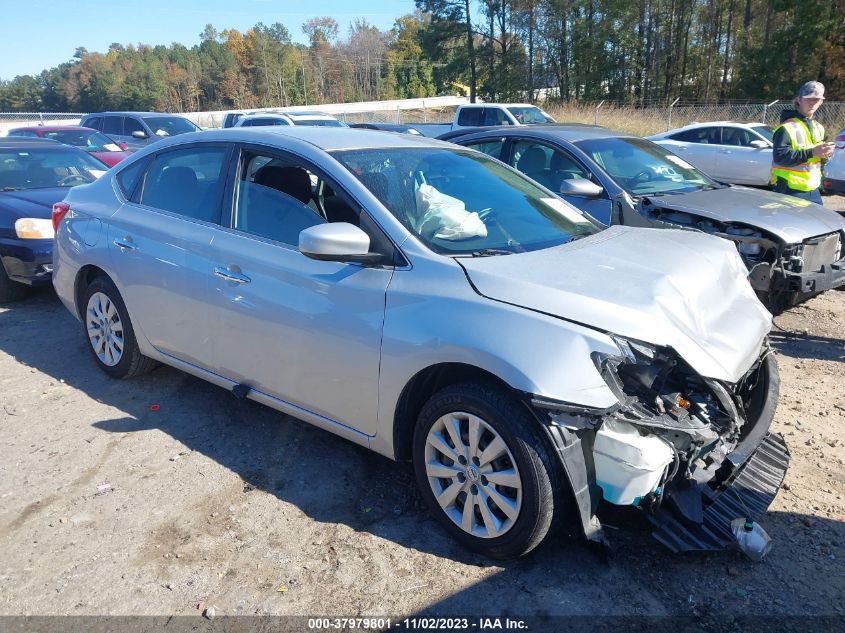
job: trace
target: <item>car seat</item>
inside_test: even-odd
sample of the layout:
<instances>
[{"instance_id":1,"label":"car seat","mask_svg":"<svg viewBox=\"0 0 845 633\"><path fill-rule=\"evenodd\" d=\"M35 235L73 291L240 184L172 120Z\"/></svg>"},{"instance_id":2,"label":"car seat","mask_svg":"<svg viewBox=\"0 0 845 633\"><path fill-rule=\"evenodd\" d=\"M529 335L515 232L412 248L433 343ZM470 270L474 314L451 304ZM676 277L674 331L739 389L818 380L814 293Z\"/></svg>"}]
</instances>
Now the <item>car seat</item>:
<instances>
[{"instance_id":1,"label":"car seat","mask_svg":"<svg viewBox=\"0 0 845 633\"><path fill-rule=\"evenodd\" d=\"M552 184L549 171L546 167L547 156L545 151L541 148L537 146L533 146L526 151L519 159L517 163L517 170L525 174L543 185L550 188Z\"/></svg>"}]
</instances>

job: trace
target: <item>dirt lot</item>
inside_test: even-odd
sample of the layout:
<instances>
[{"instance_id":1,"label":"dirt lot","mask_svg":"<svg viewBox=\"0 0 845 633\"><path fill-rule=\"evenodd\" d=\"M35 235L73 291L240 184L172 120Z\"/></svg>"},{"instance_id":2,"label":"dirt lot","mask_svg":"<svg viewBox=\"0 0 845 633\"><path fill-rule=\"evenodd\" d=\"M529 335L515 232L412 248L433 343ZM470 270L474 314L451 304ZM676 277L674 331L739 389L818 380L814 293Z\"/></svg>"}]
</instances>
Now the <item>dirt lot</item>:
<instances>
[{"instance_id":1,"label":"dirt lot","mask_svg":"<svg viewBox=\"0 0 845 633\"><path fill-rule=\"evenodd\" d=\"M779 357L783 387L774 429L784 434L793 458L786 482L763 522L776 544L764 562L754 565L735 552L674 556L650 538L647 527L637 512L614 513L608 531L616 553L606 562L580 542L561 537L524 561L499 566L456 547L420 506L408 470L342 440L167 367L128 383L106 379L89 357L79 327L48 288L17 304L0 308L0 614L199 614L198 604L213 605L218 614L488 614L492 615L617 614L686 615L707 614L844 614L845 575L845 292L831 292L779 317L772 338ZM827 204L845 209L845 198L827 198Z\"/></svg>"}]
</instances>

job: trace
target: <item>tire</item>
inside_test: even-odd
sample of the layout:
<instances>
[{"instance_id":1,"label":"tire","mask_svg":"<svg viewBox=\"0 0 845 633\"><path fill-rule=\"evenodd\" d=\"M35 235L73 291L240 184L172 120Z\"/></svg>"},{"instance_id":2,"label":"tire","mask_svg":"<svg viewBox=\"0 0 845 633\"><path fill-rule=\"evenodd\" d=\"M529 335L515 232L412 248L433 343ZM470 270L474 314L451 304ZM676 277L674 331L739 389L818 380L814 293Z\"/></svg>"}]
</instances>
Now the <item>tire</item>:
<instances>
[{"instance_id":1,"label":"tire","mask_svg":"<svg viewBox=\"0 0 845 633\"><path fill-rule=\"evenodd\" d=\"M85 290L80 308L83 321L83 330L89 350L100 368L111 377L122 379L130 378L148 372L156 366L157 362L141 354L127 309L114 283L107 277L101 276L94 279Z\"/></svg>"},{"instance_id":2,"label":"tire","mask_svg":"<svg viewBox=\"0 0 845 633\"><path fill-rule=\"evenodd\" d=\"M419 414L413 438L412 455L417 484L431 512L452 536L469 549L493 558L510 559L523 556L538 546L554 530L566 508L560 470L535 419L518 401L502 388L480 383L465 383L444 388L431 397ZM457 422L450 434L447 425Z\"/></svg>"},{"instance_id":3,"label":"tire","mask_svg":"<svg viewBox=\"0 0 845 633\"><path fill-rule=\"evenodd\" d=\"M22 298L27 295L29 291L29 287L23 284L10 280L1 261L0 263L0 303L5 303L15 301Z\"/></svg>"}]
</instances>

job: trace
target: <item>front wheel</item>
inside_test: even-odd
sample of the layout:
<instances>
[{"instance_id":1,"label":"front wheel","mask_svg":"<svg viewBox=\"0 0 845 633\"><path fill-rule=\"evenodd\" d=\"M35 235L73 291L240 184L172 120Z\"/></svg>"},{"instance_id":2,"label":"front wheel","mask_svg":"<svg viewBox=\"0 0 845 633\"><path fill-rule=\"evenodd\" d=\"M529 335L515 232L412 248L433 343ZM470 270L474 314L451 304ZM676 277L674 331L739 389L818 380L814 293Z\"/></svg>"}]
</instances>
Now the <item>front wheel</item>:
<instances>
[{"instance_id":1,"label":"front wheel","mask_svg":"<svg viewBox=\"0 0 845 633\"><path fill-rule=\"evenodd\" d=\"M149 371L156 365L155 361L141 354L126 307L114 283L106 277L94 278L86 290L82 302L83 324L89 347L99 367L106 373L115 378L129 378Z\"/></svg>"},{"instance_id":2,"label":"front wheel","mask_svg":"<svg viewBox=\"0 0 845 633\"><path fill-rule=\"evenodd\" d=\"M562 492L559 468L540 432L537 421L504 389L480 383L466 383L445 388L433 396L426 404L419 415L413 440L413 462L418 485L432 513L456 539L472 550L494 558L507 559L522 556L538 546L552 531L564 509L565 497Z\"/></svg>"}]
</instances>

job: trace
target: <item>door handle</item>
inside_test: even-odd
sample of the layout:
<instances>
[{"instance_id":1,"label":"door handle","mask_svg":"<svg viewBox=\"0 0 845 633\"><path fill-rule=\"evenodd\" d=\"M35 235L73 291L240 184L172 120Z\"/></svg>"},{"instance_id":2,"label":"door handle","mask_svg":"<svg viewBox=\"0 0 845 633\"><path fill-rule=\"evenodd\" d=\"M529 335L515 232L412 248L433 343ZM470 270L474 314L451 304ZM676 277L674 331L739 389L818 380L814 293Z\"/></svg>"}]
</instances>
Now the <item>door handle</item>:
<instances>
[{"instance_id":1,"label":"door handle","mask_svg":"<svg viewBox=\"0 0 845 633\"><path fill-rule=\"evenodd\" d=\"M678 149L681 150L686 150L689 148L686 146L678 146Z\"/></svg>"},{"instance_id":2,"label":"door handle","mask_svg":"<svg viewBox=\"0 0 845 633\"><path fill-rule=\"evenodd\" d=\"M214 275L227 281L241 284L250 282L251 280L248 276L235 272L223 267L215 267L214 271Z\"/></svg>"},{"instance_id":3,"label":"door handle","mask_svg":"<svg viewBox=\"0 0 845 633\"><path fill-rule=\"evenodd\" d=\"M119 248L124 251L133 251L137 250L137 246L133 244L131 238L127 236L121 239L120 238L113 241L113 244Z\"/></svg>"},{"instance_id":4,"label":"door handle","mask_svg":"<svg viewBox=\"0 0 845 633\"><path fill-rule=\"evenodd\" d=\"M732 150L721 150L721 153L728 154L732 153Z\"/></svg>"}]
</instances>

